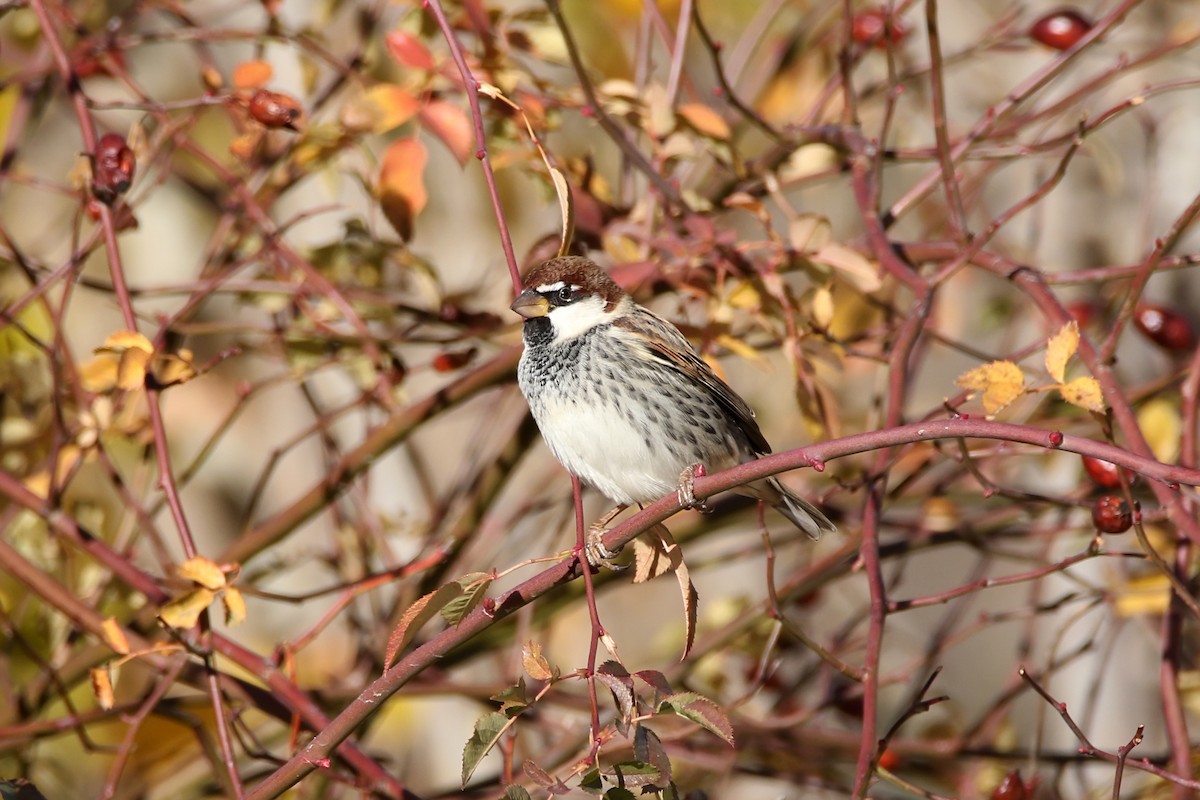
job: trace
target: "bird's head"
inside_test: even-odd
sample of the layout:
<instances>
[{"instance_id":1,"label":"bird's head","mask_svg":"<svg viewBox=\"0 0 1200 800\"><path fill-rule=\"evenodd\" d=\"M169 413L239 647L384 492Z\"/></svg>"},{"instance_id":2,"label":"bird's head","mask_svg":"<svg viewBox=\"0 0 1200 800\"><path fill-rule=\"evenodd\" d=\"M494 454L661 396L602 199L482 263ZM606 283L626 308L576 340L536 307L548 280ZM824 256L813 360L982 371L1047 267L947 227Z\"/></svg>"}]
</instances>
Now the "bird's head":
<instances>
[{"instance_id":1,"label":"bird's head","mask_svg":"<svg viewBox=\"0 0 1200 800\"><path fill-rule=\"evenodd\" d=\"M610 323L627 310L626 305L632 302L627 294L594 262L578 256L565 256L547 260L530 271L524 279L525 287L509 307L526 319L526 325L550 326L553 340L560 341L572 339L602 325Z\"/></svg>"}]
</instances>

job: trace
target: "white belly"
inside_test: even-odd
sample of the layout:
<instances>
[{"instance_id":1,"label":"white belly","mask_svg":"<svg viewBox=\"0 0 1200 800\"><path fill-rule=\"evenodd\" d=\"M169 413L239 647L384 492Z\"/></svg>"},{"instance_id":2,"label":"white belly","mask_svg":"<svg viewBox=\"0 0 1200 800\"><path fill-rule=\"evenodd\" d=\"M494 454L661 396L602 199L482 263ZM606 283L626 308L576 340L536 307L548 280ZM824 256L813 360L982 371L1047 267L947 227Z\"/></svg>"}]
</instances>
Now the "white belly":
<instances>
[{"instance_id":1,"label":"white belly","mask_svg":"<svg viewBox=\"0 0 1200 800\"><path fill-rule=\"evenodd\" d=\"M654 432L635 412L624 416L611 406L601 405L593 407L545 398L536 420L550 449L565 467L613 501L620 504L645 503L666 495L677 486L679 475L689 464L672 455L666 447L656 447L647 441L647 431L661 435L661 431Z\"/></svg>"}]
</instances>

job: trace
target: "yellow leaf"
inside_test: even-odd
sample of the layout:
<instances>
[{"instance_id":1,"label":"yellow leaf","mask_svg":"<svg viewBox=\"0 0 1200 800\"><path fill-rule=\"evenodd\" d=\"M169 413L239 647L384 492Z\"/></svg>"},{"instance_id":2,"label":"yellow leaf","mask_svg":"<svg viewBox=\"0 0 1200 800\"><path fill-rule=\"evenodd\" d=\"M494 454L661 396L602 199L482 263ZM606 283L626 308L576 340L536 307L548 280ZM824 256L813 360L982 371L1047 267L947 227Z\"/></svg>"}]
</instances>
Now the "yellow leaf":
<instances>
[{"instance_id":1,"label":"yellow leaf","mask_svg":"<svg viewBox=\"0 0 1200 800\"><path fill-rule=\"evenodd\" d=\"M149 339L139 332L123 330L115 332L107 337L103 346L98 352L104 350L118 352L130 349L136 349L149 353L153 351L153 347Z\"/></svg>"},{"instance_id":2,"label":"yellow leaf","mask_svg":"<svg viewBox=\"0 0 1200 800\"><path fill-rule=\"evenodd\" d=\"M1097 413L1103 413L1106 408L1100 385L1095 378L1088 376L1082 376L1060 386L1059 390L1064 400L1072 404Z\"/></svg>"},{"instance_id":3,"label":"yellow leaf","mask_svg":"<svg viewBox=\"0 0 1200 800\"><path fill-rule=\"evenodd\" d=\"M243 89L258 88L263 86L269 81L273 74L273 68L267 62L259 60L250 60L239 64L233 69L232 81L235 88Z\"/></svg>"},{"instance_id":4,"label":"yellow leaf","mask_svg":"<svg viewBox=\"0 0 1200 800\"><path fill-rule=\"evenodd\" d=\"M88 391L94 393L109 392L116 388L117 384L119 359L111 353L103 352L93 358L79 365L78 373L81 385Z\"/></svg>"},{"instance_id":5,"label":"yellow leaf","mask_svg":"<svg viewBox=\"0 0 1200 800\"><path fill-rule=\"evenodd\" d=\"M1057 383L1065 383L1065 370L1067 362L1076 352L1080 338L1077 321L1071 320L1049 340L1045 357L1045 362L1047 370Z\"/></svg>"},{"instance_id":6,"label":"yellow leaf","mask_svg":"<svg viewBox=\"0 0 1200 800\"><path fill-rule=\"evenodd\" d=\"M117 622L114 617L107 617L102 624L102 633L105 643L115 652L121 655L128 655L131 651L128 641L123 631Z\"/></svg>"},{"instance_id":7,"label":"yellow leaf","mask_svg":"<svg viewBox=\"0 0 1200 800\"><path fill-rule=\"evenodd\" d=\"M409 137L395 140L388 147L383 156L378 185L378 194L384 215L403 240L411 238L414 219L426 205L427 195L423 179L423 170L427 160L427 149L418 139Z\"/></svg>"},{"instance_id":8,"label":"yellow leaf","mask_svg":"<svg viewBox=\"0 0 1200 800\"><path fill-rule=\"evenodd\" d=\"M177 569L177 573L180 577L194 582L207 589L218 590L226 586L226 576L218 564L207 558L200 556L196 556L180 564Z\"/></svg>"},{"instance_id":9,"label":"yellow leaf","mask_svg":"<svg viewBox=\"0 0 1200 800\"><path fill-rule=\"evenodd\" d=\"M1118 615L1124 617L1130 617L1142 615L1159 615L1167 611L1171 594L1171 586L1167 578L1159 573L1132 580L1116 591L1115 609Z\"/></svg>"},{"instance_id":10,"label":"yellow leaf","mask_svg":"<svg viewBox=\"0 0 1200 800\"><path fill-rule=\"evenodd\" d=\"M197 588L172 600L162 607L160 617L164 623L174 628L190 628L195 626L201 613L209 607L216 595L213 591L205 588Z\"/></svg>"},{"instance_id":11,"label":"yellow leaf","mask_svg":"<svg viewBox=\"0 0 1200 800\"><path fill-rule=\"evenodd\" d=\"M181 349L178 354L160 354L154 360L151 371L157 384L162 387L184 383L195 377L197 373L193 363L193 353L187 349Z\"/></svg>"},{"instance_id":12,"label":"yellow leaf","mask_svg":"<svg viewBox=\"0 0 1200 800\"><path fill-rule=\"evenodd\" d=\"M1139 408L1137 414L1138 424L1156 459L1165 463L1173 463L1178 456L1182 429L1182 423L1179 410L1175 402L1170 399L1160 397L1148 401Z\"/></svg>"},{"instance_id":13,"label":"yellow leaf","mask_svg":"<svg viewBox=\"0 0 1200 800\"><path fill-rule=\"evenodd\" d=\"M224 607L226 624L232 626L240 624L246 619L247 612L243 594L236 587L228 586L221 595L222 602Z\"/></svg>"},{"instance_id":14,"label":"yellow leaf","mask_svg":"<svg viewBox=\"0 0 1200 800\"><path fill-rule=\"evenodd\" d=\"M548 660L542 653L542 649L540 645L532 640L524 644L522 648L522 663L525 670L534 680L545 681L553 678L553 669Z\"/></svg>"},{"instance_id":15,"label":"yellow leaf","mask_svg":"<svg viewBox=\"0 0 1200 800\"><path fill-rule=\"evenodd\" d=\"M111 677L107 669L103 667L90 669L90 675L93 691L97 698L98 705L105 710L111 709L115 704Z\"/></svg>"},{"instance_id":16,"label":"yellow leaf","mask_svg":"<svg viewBox=\"0 0 1200 800\"><path fill-rule=\"evenodd\" d=\"M135 348L128 348L120 354L117 372L117 387L123 390L130 391L142 388L145 383L147 365L151 356L151 352Z\"/></svg>"},{"instance_id":17,"label":"yellow leaf","mask_svg":"<svg viewBox=\"0 0 1200 800\"><path fill-rule=\"evenodd\" d=\"M812 301L812 317L814 325L820 329L827 329L834 317L834 306L832 292L826 287L820 287L815 291Z\"/></svg>"},{"instance_id":18,"label":"yellow leaf","mask_svg":"<svg viewBox=\"0 0 1200 800\"><path fill-rule=\"evenodd\" d=\"M734 287L726 301L731 307L744 310L756 310L762 305L762 299L760 293L751 281L739 281Z\"/></svg>"},{"instance_id":19,"label":"yellow leaf","mask_svg":"<svg viewBox=\"0 0 1200 800\"><path fill-rule=\"evenodd\" d=\"M712 108L702 103L685 103L678 107L677 112L686 122L690 126L704 136L719 140L728 140L731 136L730 127L723 117Z\"/></svg>"},{"instance_id":20,"label":"yellow leaf","mask_svg":"<svg viewBox=\"0 0 1200 800\"><path fill-rule=\"evenodd\" d=\"M720 334L713 340L719 345L726 348L733 353L743 358L761 366L768 364L763 355L755 348L741 340L728 334Z\"/></svg>"},{"instance_id":21,"label":"yellow leaf","mask_svg":"<svg viewBox=\"0 0 1200 800\"><path fill-rule=\"evenodd\" d=\"M377 133L383 133L398 127L413 118L419 110L419 102L412 94L397 86L389 84L379 84L368 89L364 98L371 123L371 130Z\"/></svg>"},{"instance_id":22,"label":"yellow leaf","mask_svg":"<svg viewBox=\"0 0 1200 800\"><path fill-rule=\"evenodd\" d=\"M963 374L956 380L956 384L965 389L983 392L983 405L988 414L994 414L1008 405L1025 392L1025 378L1019 366L1009 361L996 361L978 367Z\"/></svg>"}]
</instances>

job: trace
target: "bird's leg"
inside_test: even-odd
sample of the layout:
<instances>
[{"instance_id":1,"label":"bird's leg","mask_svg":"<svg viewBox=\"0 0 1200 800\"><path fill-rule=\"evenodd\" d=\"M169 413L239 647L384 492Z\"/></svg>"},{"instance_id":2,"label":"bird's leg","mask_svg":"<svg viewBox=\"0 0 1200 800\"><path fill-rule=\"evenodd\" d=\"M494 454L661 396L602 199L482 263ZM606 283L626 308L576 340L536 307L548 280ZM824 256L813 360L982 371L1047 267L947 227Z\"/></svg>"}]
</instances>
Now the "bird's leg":
<instances>
[{"instance_id":1,"label":"bird's leg","mask_svg":"<svg viewBox=\"0 0 1200 800\"><path fill-rule=\"evenodd\" d=\"M688 466L680 474L677 489L677 498L681 507L685 509L695 509L703 513L710 513L711 509L702 500L698 500L694 493L694 478L706 476L706 470L703 464L696 463Z\"/></svg>"},{"instance_id":2,"label":"bird's leg","mask_svg":"<svg viewBox=\"0 0 1200 800\"><path fill-rule=\"evenodd\" d=\"M608 524L619 514L626 509L628 505L618 505L602 517L590 525L585 548L585 555L589 564L594 567L604 566L614 570L619 568L610 562L619 555L622 548L611 550L603 545L603 536L608 530Z\"/></svg>"}]
</instances>

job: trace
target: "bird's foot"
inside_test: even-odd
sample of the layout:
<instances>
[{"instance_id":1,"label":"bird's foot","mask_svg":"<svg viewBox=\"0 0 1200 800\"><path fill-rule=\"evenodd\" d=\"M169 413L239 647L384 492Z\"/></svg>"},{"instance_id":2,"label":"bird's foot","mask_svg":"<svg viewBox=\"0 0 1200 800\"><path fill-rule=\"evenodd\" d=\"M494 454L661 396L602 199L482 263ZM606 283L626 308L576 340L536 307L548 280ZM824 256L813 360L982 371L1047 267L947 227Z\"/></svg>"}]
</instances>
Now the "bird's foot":
<instances>
[{"instance_id":1,"label":"bird's foot","mask_svg":"<svg viewBox=\"0 0 1200 800\"><path fill-rule=\"evenodd\" d=\"M677 489L677 498L680 505L683 509L695 509L703 513L708 513L712 510L701 500L697 499L694 492L694 478L706 476L706 470L703 464L696 463L687 467L680 473Z\"/></svg>"},{"instance_id":2,"label":"bird's foot","mask_svg":"<svg viewBox=\"0 0 1200 800\"><path fill-rule=\"evenodd\" d=\"M625 565L616 564L614 560L619 556L623 548L619 547L611 549L604 545L603 538L608 531L608 524L627 506L618 506L590 526L584 543L583 554L590 566L596 568L606 568L616 572L625 569Z\"/></svg>"}]
</instances>

